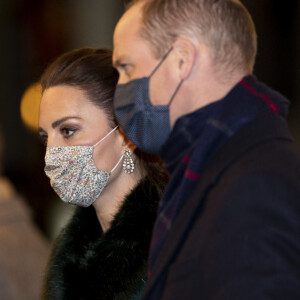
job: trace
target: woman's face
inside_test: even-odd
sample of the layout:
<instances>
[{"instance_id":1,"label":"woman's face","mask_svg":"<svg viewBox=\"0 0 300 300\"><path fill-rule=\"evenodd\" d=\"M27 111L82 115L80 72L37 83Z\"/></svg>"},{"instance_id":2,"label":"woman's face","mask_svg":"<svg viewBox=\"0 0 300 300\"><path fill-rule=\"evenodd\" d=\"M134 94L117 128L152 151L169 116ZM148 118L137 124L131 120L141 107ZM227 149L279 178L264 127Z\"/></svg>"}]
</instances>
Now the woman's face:
<instances>
[{"instance_id":1,"label":"woman's face","mask_svg":"<svg viewBox=\"0 0 300 300\"><path fill-rule=\"evenodd\" d=\"M71 86L55 86L47 89L43 93L40 106L39 123L39 128L40 136L48 146L66 146L89 145L94 145L108 133L112 130L106 115L103 110L91 102L82 90ZM110 171L116 165L123 153L123 136L116 130L95 147L93 154L97 168L106 171ZM115 171L114 173L120 173Z\"/></svg>"}]
</instances>

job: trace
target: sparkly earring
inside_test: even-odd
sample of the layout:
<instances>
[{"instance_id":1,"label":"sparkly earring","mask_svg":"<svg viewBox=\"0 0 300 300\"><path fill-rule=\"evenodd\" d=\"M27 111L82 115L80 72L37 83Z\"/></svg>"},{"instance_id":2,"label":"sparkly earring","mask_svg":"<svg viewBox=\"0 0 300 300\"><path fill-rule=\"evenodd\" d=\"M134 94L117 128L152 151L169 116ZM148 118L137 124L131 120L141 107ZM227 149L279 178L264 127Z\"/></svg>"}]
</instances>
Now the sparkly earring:
<instances>
[{"instance_id":1,"label":"sparkly earring","mask_svg":"<svg viewBox=\"0 0 300 300\"><path fill-rule=\"evenodd\" d=\"M130 150L126 149L124 155L123 165L123 169L124 173L129 174L133 173L135 168L133 160L132 153Z\"/></svg>"}]
</instances>

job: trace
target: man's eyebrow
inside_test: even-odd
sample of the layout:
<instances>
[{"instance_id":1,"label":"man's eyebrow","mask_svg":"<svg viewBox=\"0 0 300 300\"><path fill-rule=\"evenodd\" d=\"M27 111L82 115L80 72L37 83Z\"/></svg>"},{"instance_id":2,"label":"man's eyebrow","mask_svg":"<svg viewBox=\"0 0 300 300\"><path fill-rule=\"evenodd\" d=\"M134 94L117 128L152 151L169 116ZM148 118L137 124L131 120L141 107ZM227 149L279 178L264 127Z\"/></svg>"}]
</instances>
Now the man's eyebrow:
<instances>
[{"instance_id":1,"label":"man's eyebrow","mask_svg":"<svg viewBox=\"0 0 300 300\"><path fill-rule=\"evenodd\" d=\"M63 118L62 118L52 123L52 128L54 129L60 125L62 123L70 119L81 119L78 117L72 116L68 116Z\"/></svg>"},{"instance_id":2,"label":"man's eyebrow","mask_svg":"<svg viewBox=\"0 0 300 300\"><path fill-rule=\"evenodd\" d=\"M117 68L121 66L122 64L120 60L120 59L115 60L117 61L113 61L113 67Z\"/></svg>"}]
</instances>

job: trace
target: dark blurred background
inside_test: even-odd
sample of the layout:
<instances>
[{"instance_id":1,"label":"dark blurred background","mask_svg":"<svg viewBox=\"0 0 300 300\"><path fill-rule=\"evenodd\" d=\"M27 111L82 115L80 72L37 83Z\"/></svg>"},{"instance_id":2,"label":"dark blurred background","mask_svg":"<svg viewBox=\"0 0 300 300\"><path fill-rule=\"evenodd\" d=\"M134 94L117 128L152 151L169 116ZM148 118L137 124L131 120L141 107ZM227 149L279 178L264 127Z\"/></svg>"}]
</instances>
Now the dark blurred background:
<instances>
[{"instance_id":1,"label":"dark blurred background","mask_svg":"<svg viewBox=\"0 0 300 300\"><path fill-rule=\"evenodd\" d=\"M57 200L43 171L44 163L44 148L40 142L35 131L23 125L20 115L20 104L22 96L29 85L38 80L43 69L53 58L65 51L85 46L112 48L112 37L114 26L124 10L126 0L0 0L0 35L1 39L0 54L0 123L5 136L5 150L4 173L15 185L18 191L32 208L35 222L47 236L51 236L47 223L47 217ZM300 121L298 117L300 110L300 0L294 0L242 0L252 15L258 34L258 54L254 72L257 77L285 95L291 100L290 114L288 122L296 141L297 151L300 151Z\"/></svg>"}]
</instances>

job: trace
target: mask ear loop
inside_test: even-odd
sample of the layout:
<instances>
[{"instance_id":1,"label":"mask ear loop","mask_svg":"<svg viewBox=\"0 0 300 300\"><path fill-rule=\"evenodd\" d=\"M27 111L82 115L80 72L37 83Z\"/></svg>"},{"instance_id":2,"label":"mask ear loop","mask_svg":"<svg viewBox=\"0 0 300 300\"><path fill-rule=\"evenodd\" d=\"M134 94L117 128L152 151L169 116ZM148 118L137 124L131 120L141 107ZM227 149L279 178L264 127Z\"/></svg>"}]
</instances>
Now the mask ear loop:
<instances>
[{"instance_id":1,"label":"mask ear loop","mask_svg":"<svg viewBox=\"0 0 300 300\"><path fill-rule=\"evenodd\" d=\"M161 60L151 73L149 77L150 79L152 76L157 70L165 60L169 54L173 49L173 45L162 58Z\"/></svg>"},{"instance_id":2,"label":"mask ear loop","mask_svg":"<svg viewBox=\"0 0 300 300\"><path fill-rule=\"evenodd\" d=\"M149 77L150 79L152 76L157 70L165 60L173 49L173 46L171 46L169 50L167 52L162 58L161 60L151 73ZM183 78L179 83L174 92L168 104L168 106L170 106L177 93L181 86L184 80Z\"/></svg>"},{"instance_id":3,"label":"mask ear loop","mask_svg":"<svg viewBox=\"0 0 300 300\"><path fill-rule=\"evenodd\" d=\"M118 125L109 132L101 139L92 147L94 148L108 136L112 133L118 129L119 125ZM120 159L110 172L111 174L114 171L121 161L124 155L122 155Z\"/></svg>"},{"instance_id":4,"label":"mask ear loop","mask_svg":"<svg viewBox=\"0 0 300 300\"><path fill-rule=\"evenodd\" d=\"M183 78L179 83L174 92L168 104L168 106L170 106L172 102L180 88L184 80Z\"/></svg>"},{"instance_id":5,"label":"mask ear loop","mask_svg":"<svg viewBox=\"0 0 300 300\"><path fill-rule=\"evenodd\" d=\"M117 163L112 169L110 172L111 173L116 169L122 160L124 156L124 154L123 154Z\"/></svg>"},{"instance_id":6,"label":"mask ear loop","mask_svg":"<svg viewBox=\"0 0 300 300\"><path fill-rule=\"evenodd\" d=\"M116 129L120 126L118 125L109 132L101 139L95 144L93 145L93 149L94 148L108 136L116 130L118 130Z\"/></svg>"}]
</instances>

